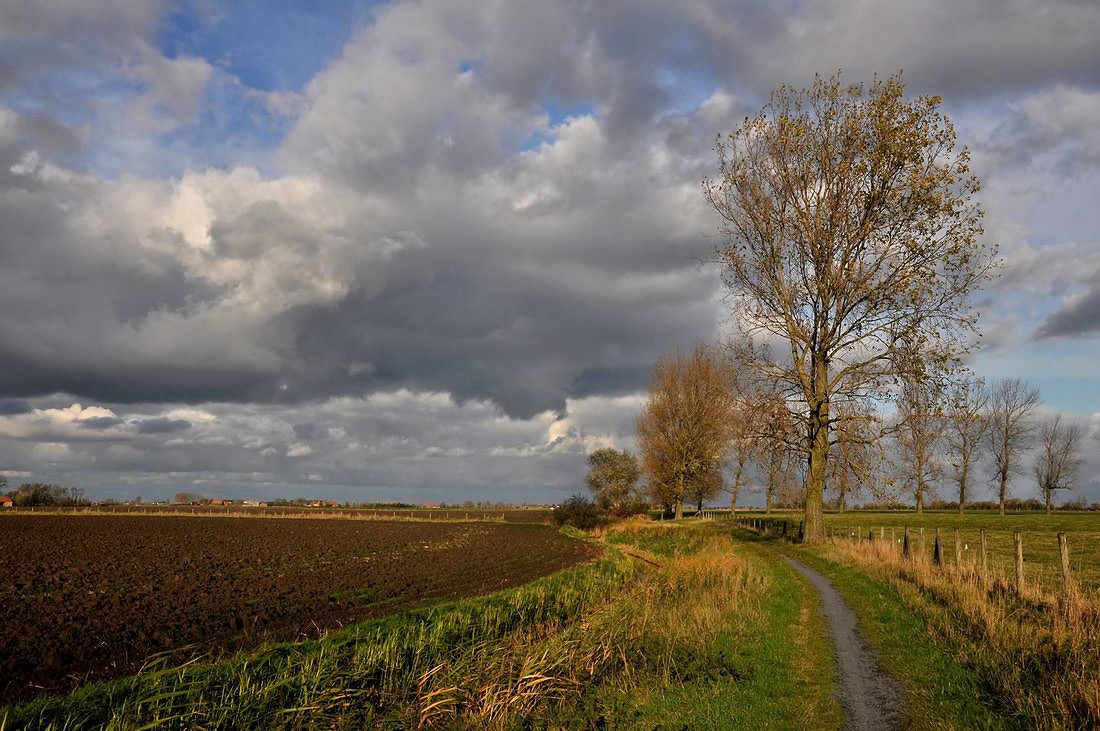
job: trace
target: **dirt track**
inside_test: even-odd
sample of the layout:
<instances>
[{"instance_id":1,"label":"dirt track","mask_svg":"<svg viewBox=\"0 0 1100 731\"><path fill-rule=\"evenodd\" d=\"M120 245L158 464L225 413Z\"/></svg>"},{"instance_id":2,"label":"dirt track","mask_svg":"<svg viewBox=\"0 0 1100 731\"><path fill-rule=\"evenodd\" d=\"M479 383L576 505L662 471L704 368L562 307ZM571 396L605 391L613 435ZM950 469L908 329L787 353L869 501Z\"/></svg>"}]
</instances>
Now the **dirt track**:
<instances>
[{"instance_id":1,"label":"dirt track","mask_svg":"<svg viewBox=\"0 0 1100 731\"><path fill-rule=\"evenodd\" d=\"M853 731L868 729L895 729L901 727L902 689L897 681L882 670L869 643L858 628L856 615L826 578L798 561L784 557L788 563L806 577L821 595L822 607L836 651L840 696L845 718L845 728Z\"/></svg>"}]
</instances>

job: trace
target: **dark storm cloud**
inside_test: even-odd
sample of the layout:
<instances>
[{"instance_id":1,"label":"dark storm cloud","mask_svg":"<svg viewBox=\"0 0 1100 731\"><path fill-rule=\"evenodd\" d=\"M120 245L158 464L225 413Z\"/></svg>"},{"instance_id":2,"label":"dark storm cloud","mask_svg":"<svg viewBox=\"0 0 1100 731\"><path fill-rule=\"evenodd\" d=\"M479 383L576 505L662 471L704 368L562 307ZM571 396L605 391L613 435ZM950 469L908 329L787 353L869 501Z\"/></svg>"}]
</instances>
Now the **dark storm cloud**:
<instances>
[{"instance_id":1,"label":"dark storm cloud","mask_svg":"<svg viewBox=\"0 0 1100 731\"><path fill-rule=\"evenodd\" d=\"M286 329L299 333L295 349L304 361L302 373L329 381L304 385L306 389L324 389L354 383L359 389L376 390L407 388L448 392L459 400L490 399L512 416L528 417L543 410L562 411L566 396L628 393L644 387L648 366L670 342L688 342L714 331L715 315L693 298L710 294L706 277L697 277L693 265L682 274L687 290L670 300L640 301L617 293L617 287L629 288L629 272L600 281L603 292L579 292L574 288L529 274L504 271L489 263L486 268L447 268L429 280L402 280L385 297L354 289L337 307L307 307L287 314ZM350 374L343 364L367 362L371 367Z\"/></svg>"},{"instance_id":2,"label":"dark storm cloud","mask_svg":"<svg viewBox=\"0 0 1100 731\"><path fill-rule=\"evenodd\" d=\"M33 412L34 408L30 403L21 400L5 398L0 400L0 416L12 416L26 414Z\"/></svg>"},{"instance_id":3,"label":"dark storm cloud","mask_svg":"<svg viewBox=\"0 0 1100 731\"><path fill-rule=\"evenodd\" d=\"M683 4L514 4L485 15L446 14L432 4L386 8L308 88L312 104L287 140L287 160L327 186L336 224L310 212L313 202L208 177L199 196L229 201L210 213L207 246L162 223L115 224L103 211L116 204L110 185L90 180L61 180L23 160L31 145L24 133L0 147L5 170L22 169L1 182L0 300L10 317L0 324L1 391L26 398L61 391L111 402L297 402L395 388L448 392L461 401L489 399L514 416L563 410L566 397L626 393L642 388L649 366L662 351L712 336L722 312L715 305L716 274L690 270L713 246L714 221L702 205L697 182L712 170L712 136L737 120L736 101L710 116L699 105L718 86L755 89L773 85L769 74L734 76L736 59L750 61L769 43L793 47L792 28L826 10L842 13L846 4L779 7L756 3L716 6L697 0ZM878 37L896 35L911 14L895 9L884 16L857 15L851 25L883 21ZM575 106L593 116L549 129L544 109ZM518 156L516 145L541 124L549 144ZM184 195L183 188L159 192L137 217ZM680 292L665 292L652 281L664 275L683 284ZM106 218L94 233L81 229L80 220ZM820 69L819 59L795 57L791 62ZM844 35L855 30L822 25L822 32ZM23 129L34 120L19 117L11 128Z\"/></svg>"},{"instance_id":4,"label":"dark storm cloud","mask_svg":"<svg viewBox=\"0 0 1100 731\"><path fill-rule=\"evenodd\" d=\"M102 416L98 417L89 418L78 421L78 424L81 429L95 430L96 431L110 429L119 425L123 422L119 418L111 416Z\"/></svg>"},{"instance_id":5,"label":"dark storm cloud","mask_svg":"<svg viewBox=\"0 0 1100 731\"><path fill-rule=\"evenodd\" d=\"M155 417L153 418L141 419L134 422L135 429L139 434L148 435L156 435L177 433L188 429L192 426L189 421L182 419L174 419L166 417Z\"/></svg>"},{"instance_id":6,"label":"dark storm cloud","mask_svg":"<svg viewBox=\"0 0 1100 731\"><path fill-rule=\"evenodd\" d=\"M840 68L851 81L869 80L873 74L887 75L903 69L912 92L941 95L957 103L978 99L996 99L1057 81L1100 86L1100 49L1094 41L1100 31L1100 14L1094 4L1074 0L1002 2L998 0L939 0L921 3L866 3L849 0L824 0L812 3L792 3L785 8L780 23L754 25L740 36L748 63L734 72L764 93L782 82L805 86L815 73L829 74Z\"/></svg>"},{"instance_id":7,"label":"dark storm cloud","mask_svg":"<svg viewBox=\"0 0 1100 731\"><path fill-rule=\"evenodd\" d=\"M322 438L325 434L325 430L317 424L313 423L299 423L292 426L295 437L301 440L311 441Z\"/></svg>"},{"instance_id":8,"label":"dark storm cloud","mask_svg":"<svg viewBox=\"0 0 1100 731\"><path fill-rule=\"evenodd\" d=\"M1100 332L1100 285L1093 284L1085 295L1046 318L1036 330L1035 337L1040 340L1063 337L1073 337L1094 334Z\"/></svg>"}]
</instances>

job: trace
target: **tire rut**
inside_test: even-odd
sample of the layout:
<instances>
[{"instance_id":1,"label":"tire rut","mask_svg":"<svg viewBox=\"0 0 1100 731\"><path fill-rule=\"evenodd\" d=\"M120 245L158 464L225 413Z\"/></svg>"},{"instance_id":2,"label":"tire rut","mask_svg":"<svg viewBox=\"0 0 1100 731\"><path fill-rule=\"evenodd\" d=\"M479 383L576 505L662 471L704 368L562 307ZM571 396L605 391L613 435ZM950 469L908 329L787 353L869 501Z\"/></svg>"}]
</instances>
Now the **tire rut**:
<instances>
[{"instance_id":1,"label":"tire rut","mask_svg":"<svg viewBox=\"0 0 1100 731\"><path fill-rule=\"evenodd\" d=\"M826 619L835 650L841 701L845 719L844 728L853 731L876 729L898 729L902 727L903 690L899 682L882 669L871 646L858 627L856 614L824 576L798 561L784 556L787 563L802 574L820 594L822 612Z\"/></svg>"}]
</instances>

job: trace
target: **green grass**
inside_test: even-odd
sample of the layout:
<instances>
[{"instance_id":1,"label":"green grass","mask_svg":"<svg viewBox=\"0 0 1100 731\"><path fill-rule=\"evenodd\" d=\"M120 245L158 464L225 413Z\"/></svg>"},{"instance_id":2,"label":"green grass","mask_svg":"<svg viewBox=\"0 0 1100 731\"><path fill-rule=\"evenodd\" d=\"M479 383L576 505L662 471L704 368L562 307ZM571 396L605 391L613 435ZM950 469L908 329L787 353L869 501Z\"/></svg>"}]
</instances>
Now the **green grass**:
<instances>
[{"instance_id":1,"label":"green grass","mask_svg":"<svg viewBox=\"0 0 1100 731\"><path fill-rule=\"evenodd\" d=\"M874 534L875 539L893 540L900 548L904 528L909 527L913 548L919 547L920 531L924 530L924 553L931 558L936 527L940 529L946 559L953 562L955 555L955 529L959 529L963 564L973 566L980 562L980 531L986 530L988 558L990 569L1014 580L1015 562L1014 532L1022 533L1025 562L1025 580L1038 588L1053 590L1059 588L1062 579L1057 537L1058 532L1066 533L1071 568L1075 581L1085 590L1100 591L1100 512L1055 511L1051 516L1038 512L1010 512L1003 517L994 511L969 511L960 516L957 511L925 511L920 517L913 511L856 511L825 513L825 525L829 536L838 537ZM796 531L803 514L793 511L775 511L767 517L762 511L738 510L738 520L767 519L787 522L792 533Z\"/></svg>"},{"instance_id":2,"label":"green grass","mask_svg":"<svg viewBox=\"0 0 1100 731\"><path fill-rule=\"evenodd\" d=\"M1095 592L1082 592L1074 589L1051 592L1027 583L1022 591L1000 580L983 579L973 571L947 566L939 567L925 561L902 558L884 543L838 541L812 550L833 564L890 586L935 644L980 678L1001 718L1027 728L1048 729L1100 728L1100 599Z\"/></svg>"},{"instance_id":3,"label":"green grass","mask_svg":"<svg viewBox=\"0 0 1100 731\"><path fill-rule=\"evenodd\" d=\"M661 644L681 632L692 639L678 648L672 671L641 665L629 676L604 678L587 693L580 708L553 720L564 728L586 728L585 719L601 719L611 728L665 728L734 729L786 728L825 729L840 728L843 713L834 698L836 683L823 619L818 610L816 594L775 554L748 543L715 542L715 534L728 531L713 524L666 526L608 536L611 542L656 556L695 556L710 551L731 551L751 577L751 591L726 595L721 620L704 632L670 628L685 621L692 603L720 601L723 597L685 596L685 606L672 606L662 620L661 634L640 641L641 652L647 652L647 643Z\"/></svg>"},{"instance_id":4,"label":"green grass","mask_svg":"<svg viewBox=\"0 0 1100 731\"><path fill-rule=\"evenodd\" d=\"M885 666L906 685L910 726L922 728L1027 728L1050 729L1095 728L1100 724L1100 594L1097 590L1097 546L1100 540L1100 515L1092 513L1010 514L931 512L919 517L912 513L852 513L827 515L826 522L834 538L824 546L802 547L774 541L775 547L794 553L829 577L860 616L861 626L881 655ZM1056 539L1057 532L1068 533L1073 569L1079 586L1062 586ZM1010 566L1013 529L1022 533L1026 560L1024 586L1017 589ZM993 575L975 572L977 536L982 529L987 532ZM908 525L912 546L920 547L919 530L925 529L924 555L905 559L890 539L899 540ZM944 544L945 566L935 566L930 560L937 526ZM960 531L961 566L955 567L954 530ZM797 520L798 515L772 516Z\"/></svg>"},{"instance_id":5,"label":"green grass","mask_svg":"<svg viewBox=\"0 0 1100 731\"><path fill-rule=\"evenodd\" d=\"M858 527L864 536L873 530L876 538L901 540L903 528L909 527L911 539L916 541L924 528L925 552L931 557L935 529L939 527L947 558L953 562L955 554L954 531L959 530L964 565L976 565L980 560L980 530L986 531L990 568L1014 578L1015 554L1013 531L1022 533L1025 562L1025 580L1047 589L1057 588L1062 580L1056 533L1066 533L1072 573L1083 589L1100 590L1100 512L1056 512L1052 515L1030 512L1010 513L1003 516L991 511L974 511L959 515L957 511L927 511L919 517L913 512L873 512L853 511L841 514L826 514L826 527L835 535L855 534Z\"/></svg>"}]
</instances>

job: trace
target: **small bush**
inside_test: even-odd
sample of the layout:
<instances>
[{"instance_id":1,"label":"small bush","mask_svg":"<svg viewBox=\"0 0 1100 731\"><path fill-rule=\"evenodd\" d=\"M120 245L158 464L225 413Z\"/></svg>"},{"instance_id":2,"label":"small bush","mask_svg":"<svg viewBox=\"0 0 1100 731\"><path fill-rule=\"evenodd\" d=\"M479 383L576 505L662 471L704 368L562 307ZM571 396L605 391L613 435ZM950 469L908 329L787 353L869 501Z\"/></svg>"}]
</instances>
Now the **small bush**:
<instances>
[{"instance_id":1,"label":"small bush","mask_svg":"<svg viewBox=\"0 0 1100 731\"><path fill-rule=\"evenodd\" d=\"M603 525L606 521L595 502L580 495L574 495L555 508L554 513L554 521L557 526L570 525L581 530L590 530Z\"/></svg>"}]
</instances>

